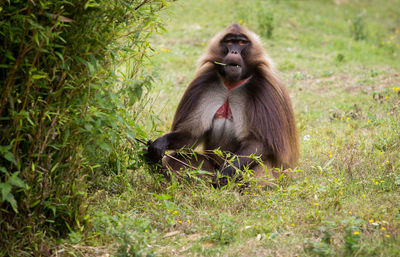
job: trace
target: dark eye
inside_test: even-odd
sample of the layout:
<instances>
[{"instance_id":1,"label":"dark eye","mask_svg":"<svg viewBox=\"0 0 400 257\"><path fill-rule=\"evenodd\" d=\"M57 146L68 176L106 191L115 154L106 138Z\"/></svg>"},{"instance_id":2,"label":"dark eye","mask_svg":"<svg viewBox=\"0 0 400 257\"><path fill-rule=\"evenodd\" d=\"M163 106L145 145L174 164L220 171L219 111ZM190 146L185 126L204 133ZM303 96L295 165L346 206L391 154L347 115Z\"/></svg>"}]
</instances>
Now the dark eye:
<instances>
[{"instance_id":1,"label":"dark eye","mask_svg":"<svg viewBox=\"0 0 400 257\"><path fill-rule=\"evenodd\" d=\"M226 44L230 46L234 44L233 43L232 41L227 41Z\"/></svg>"},{"instance_id":2,"label":"dark eye","mask_svg":"<svg viewBox=\"0 0 400 257\"><path fill-rule=\"evenodd\" d=\"M239 45L243 46L246 45L247 42L246 41L240 40L239 43Z\"/></svg>"}]
</instances>

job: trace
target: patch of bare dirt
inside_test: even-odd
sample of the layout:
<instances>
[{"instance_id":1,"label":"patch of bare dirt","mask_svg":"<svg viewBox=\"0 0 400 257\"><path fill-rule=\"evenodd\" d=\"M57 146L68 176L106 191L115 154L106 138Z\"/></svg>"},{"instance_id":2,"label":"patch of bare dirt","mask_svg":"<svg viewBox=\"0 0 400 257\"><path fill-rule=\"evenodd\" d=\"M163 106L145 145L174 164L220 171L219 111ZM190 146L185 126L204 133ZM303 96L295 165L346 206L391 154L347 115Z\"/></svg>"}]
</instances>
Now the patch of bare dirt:
<instances>
[{"instance_id":1,"label":"patch of bare dirt","mask_svg":"<svg viewBox=\"0 0 400 257\"><path fill-rule=\"evenodd\" d=\"M368 92L378 92L383 90L387 88L396 87L400 86L400 73L394 73L390 75L386 74L384 75L380 75L373 79L374 83L371 85L366 85L361 83L357 83L354 85L350 85L344 88L346 91L351 92L357 92L361 91Z\"/></svg>"}]
</instances>

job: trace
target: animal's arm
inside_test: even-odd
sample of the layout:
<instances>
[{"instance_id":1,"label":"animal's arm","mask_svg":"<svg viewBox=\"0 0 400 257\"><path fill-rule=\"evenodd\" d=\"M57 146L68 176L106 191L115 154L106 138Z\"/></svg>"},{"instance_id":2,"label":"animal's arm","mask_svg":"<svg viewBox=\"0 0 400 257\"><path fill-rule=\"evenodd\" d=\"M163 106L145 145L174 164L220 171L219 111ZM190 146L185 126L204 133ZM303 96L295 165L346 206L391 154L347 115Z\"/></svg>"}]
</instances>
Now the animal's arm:
<instances>
[{"instance_id":1,"label":"animal's arm","mask_svg":"<svg viewBox=\"0 0 400 257\"><path fill-rule=\"evenodd\" d=\"M196 142L197 138L188 132L180 131L173 131L162 136L157 139L149 144L148 151L148 156L151 160L156 162L161 160L166 150L172 150L179 149L183 147L189 147L193 146Z\"/></svg>"},{"instance_id":2,"label":"animal's arm","mask_svg":"<svg viewBox=\"0 0 400 257\"><path fill-rule=\"evenodd\" d=\"M185 92L177 108L172 126L172 131L160 137L153 142L150 143L148 149L148 156L152 161L157 162L162 158L166 150L175 150L184 147L190 147L196 144L204 134L211 124L211 122L204 122L201 117L203 117L204 111L202 108L203 96L203 91L208 87L204 77L199 77L193 81Z\"/></svg>"}]
</instances>

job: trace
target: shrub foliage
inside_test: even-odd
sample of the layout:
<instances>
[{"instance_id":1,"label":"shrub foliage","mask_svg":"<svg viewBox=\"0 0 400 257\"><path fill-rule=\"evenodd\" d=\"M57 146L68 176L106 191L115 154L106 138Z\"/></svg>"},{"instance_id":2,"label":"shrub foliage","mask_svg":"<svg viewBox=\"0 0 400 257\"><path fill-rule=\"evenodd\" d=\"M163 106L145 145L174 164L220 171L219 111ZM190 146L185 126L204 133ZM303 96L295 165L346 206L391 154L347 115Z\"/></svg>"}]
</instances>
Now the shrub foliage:
<instances>
[{"instance_id":1,"label":"shrub foliage","mask_svg":"<svg viewBox=\"0 0 400 257\"><path fill-rule=\"evenodd\" d=\"M143 132L135 122L134 111L129 112L129 107L142 97L143 91L151 85L152 76L144 74L140 68L149 50L148 36L162 27L158 19L158 13L168 4L161 0L92 0L28 1L17 0L0 2L0 196L0 245L9 246L1 252L11 254L14 249L45 254L46 248L43 238L48 235L59 237L75 229L82 229L88 218L86 214L88 186L99 173L114 169L122 172L128 165L136 167L141 164L124 142L125 137L143 136ZM128 62L129 72L122 75L117 72L120 63Z\"/></svg>"}]
</instances>

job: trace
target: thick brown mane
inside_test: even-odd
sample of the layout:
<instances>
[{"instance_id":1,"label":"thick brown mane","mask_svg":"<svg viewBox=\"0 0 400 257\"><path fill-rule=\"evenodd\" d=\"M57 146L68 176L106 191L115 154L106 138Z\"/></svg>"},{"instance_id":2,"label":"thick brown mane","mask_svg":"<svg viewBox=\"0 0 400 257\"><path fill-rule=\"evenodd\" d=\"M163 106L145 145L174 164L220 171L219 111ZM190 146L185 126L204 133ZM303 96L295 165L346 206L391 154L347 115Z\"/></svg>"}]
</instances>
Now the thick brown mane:
<instances>
[{"instance_id":1,"label":"thick brown mane","mask_svg":"<svg viewBox=\"0 0 400 257\"><path fill-rule=\"evenodd\" d=\"M270 81L260 74L255 74L251 82L252 88L248 87L247 91L249 98L247 104L249 128L256 138L263 142L265 147L264 154L269 155L268 159L272 162L273 166L288 168L292 168L297 165L298 155L298 143L296 127L290 100L285 88L278 84L272 85Z\"/></svg>"},{"instance_id":2,"label":"thick brown mane","mask_svg":"<svg viewBox=\"0 0 400 257\"><path fill-rule=\"evenodd\" d=\"M186 90L177 108L172 124L172 131L177 130L179 124L189 116L189 115L195 108L202 97L203 93L207 91L207 85L209 85L214 81L218 80L218 75L210 66L208 69L204 69L203 73L197 76L190 84Z\"/></svg>"}]
</instances>

